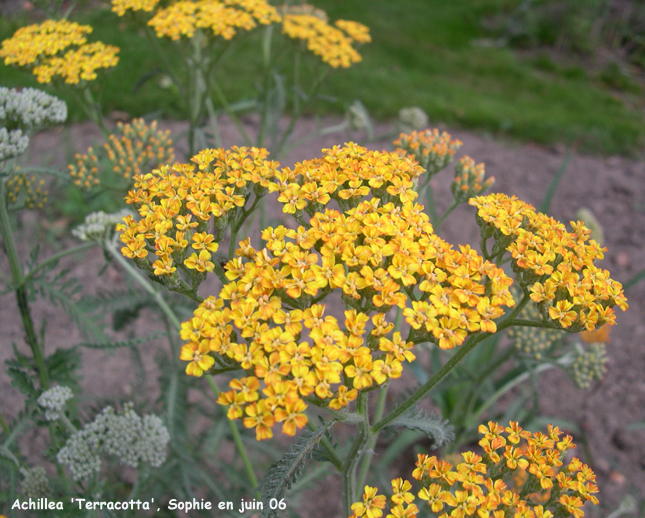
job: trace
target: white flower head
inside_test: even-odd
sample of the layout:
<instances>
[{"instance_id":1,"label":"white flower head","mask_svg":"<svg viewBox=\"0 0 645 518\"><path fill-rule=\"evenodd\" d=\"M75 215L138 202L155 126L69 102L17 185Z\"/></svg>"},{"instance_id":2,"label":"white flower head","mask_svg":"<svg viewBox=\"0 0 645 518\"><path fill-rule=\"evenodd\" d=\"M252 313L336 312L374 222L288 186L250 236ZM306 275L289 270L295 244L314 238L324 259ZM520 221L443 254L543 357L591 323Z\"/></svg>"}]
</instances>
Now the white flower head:
<instances>
[{"instance_id":1,"label":"white flower head","mask_svg":"<svg viewBox=\"0 0 645 518\"><path fill-rule=\"evenodd\" d=\"M63 386L57 386L43 392L38 399L38 403L45 411L45 418L49 421L54 421L60 418L67 403L67 401L73 398L73 392L69 387Z\"/></svg>"}]
</instances>

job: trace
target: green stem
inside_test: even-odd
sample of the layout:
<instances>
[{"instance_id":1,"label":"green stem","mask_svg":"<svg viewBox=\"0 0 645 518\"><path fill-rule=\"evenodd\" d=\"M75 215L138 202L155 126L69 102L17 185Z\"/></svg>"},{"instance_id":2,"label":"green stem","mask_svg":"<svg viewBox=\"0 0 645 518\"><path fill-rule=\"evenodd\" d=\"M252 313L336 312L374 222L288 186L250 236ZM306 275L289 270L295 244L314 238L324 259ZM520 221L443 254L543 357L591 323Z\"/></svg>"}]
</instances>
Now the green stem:
<instances>
[{"instance_id":1,"label":"green stem","mask_svg":"<svg viewBox=\"0 0 645 518\"><path fill-rule=\"evenodd\" d=\"M339 455L336 451L334 447L326 437L322 437L320 441L328 456L329 460L336 469L340 472L342 472L343 466L343 461ZM307 427L311 430L315 432L317 429L310 418L307 423Z\"/></svg>"},{"instance_id":2,"label":"green stem","mask_svg":"<svg viewBox=\"0 0 645 518\"><path fill-rule=\"evenodd\" d=\"M82 105L87 114L90 118L98 127L103 134L104 138L108 139L110 132L106 126L98 103L94 99L89 86L83 87L83 101Z\"/></svg>"},{"instance_id":3,"label":"green stem","mask_svg":"<svg viewBox=\"0 0 645 518\"><path fill-rule=\"evenodd\" d=\"M178 332L181 328L181 323L171 308L170 308L160 292L154 289L148 280L141 275L115 247L112 242L105 242L105 248L117 261L135 281L141 285L145 291L152 296L159 307L167 317Z\"/></svg>"},{"instance_id":4,"label":"green stem","mask_svg":"<svg viewBox=\"0 0 645 518\"><path fill-rule=\"evenodd\" d=\"M276 147L272 152L276 157L276 160L280 161L284 155L284 149L286 144L290 138L295 128L295 126L304 108L317 92L320 87L326 78L328 70L324 69L323 73L319 75L318 79L314 83L305 103L299 104L299 111L293 111L289 124L282 136L280 141Z\"/></svg>"},{"instance_id":5,"label":"green stem","mask_svg":"<svg viewBox=\"0 0 645 518\"><path fill-rule=\"evenodd\" d=\"M357 466L365 447L372 435L369 425L368 406L368 394L362 391L357 398L356 411L362 418L358 428L358 433L344 463L342 475L343 481L343 499L345 516L349 516L351 512L351 506L356 500L356 470Z\"/></svg>"},{"instance_id":6,"label":"green stem","mask_svg":"<svg viewBox=\"0 0 645 518\"><path fill-rule=\"evenodd\" d=\"M378 438L378 434L374 434L368 441L365 449L366 453L363 457L359 468L359 472L357 484L357 488L361 488L365 484L374 455L373 452ZM378 421L383 417L389 384L380 389L373 420Z\"/></svg>"},{"instance_id":7,"label":"green stem","mask_svg":"<svg viewBox=\"0 0 645 518\"><path fill-rule=\"evenodd\" d=\"M245 447L235 421L229 420L230 429L239 454L244 464L249 479L258 499L261 499L261 495L259 489L259 485ZM217 398L219 396L220 392L218 387L212 376L206 376L207 381L216 397Z\"/></svg>"},{"instance_id":8,"label":"green stem","mask_svg":"<svg viewBox=\"0 0 645 518\"><path fill-rule=\"evenodd\" d=\"M10 269L14 286L16 286L15 291L17 302L27 342L31 349L37 368L40 382L40 386L43 391L49 388L49 380L45 362L44 355L41 345L38 341L29 306L27 290L24 282L22 265L19 258L5 202L6 197L5 192L5 182L0 180L0 233L3 237L5 251L10 265Z\"/></svg>"},{"instance_id":9,"label":"green stem","mask_svg":"<svg viewBox=\"0 0 645 518\"><path fill-rule=\"evenodd\" d=\"M426 194L427 206L431 224L435 230L438 228L436 207L435 204L432 185L428 182L426 189L427 190Z\"/></svg>"},{"instance_id":10,"label":"green stem","mask_svg":"<svg viewBox=\"0 0 645 518\"><path fill-rule=\"evenodd\" d=\"M215 79L212 79L211 85L220 102L236 127L245 142L245 145L249 146L253 146L253 142L244 128L239 119L235 113L232 109L226 97L218 83Z\"/></svg>"},{"instance_id":11,"label":"green stem","mask_svg":"<svg viewBox=\"0 0 645 518\"><path fill-rule=\"evenodd\" d=\"M96 242L87 242L72 248L64 250L47 258L47 259L40 263L25 276L22 281L23 285L30 281L35 275L38 272L47 266L58 261L65 256L72 255L93 247L96 246Z\"/></svg>"},{"instance_id":12,"label":"green stem","mask_svg":"<svg viewBox=\"0 0 645 518\"><path fill-rule=\"evenodd\" d=\"M257 139L257 146L262 148L266 134L269 112L269 106L271 70L271 48L273 29L273 25L270 25L265 28L263 40L262 44L263 54L264 76L263 81L263 97L260 128Z\"/></svg>"},{"instance_id":13,"label":"green stem","mask_svg":"<svg viewBox=\"0 0 645 518\"><path fill-rule=\"evenodd\" d=\"M459 204L458 202L454 201L451 205L441 217L437 220L435 228L434 229L436 233L442 223L447 217L447 216L455 210Z\"/></svg>"},{"instance_id":14,"label":"green stem","mask_svg":"<svg viewBox=\"0 0 645 518\"><path fill-rule=\"evenodd\" d=\"M372 428L372 433L377 433L407 411L423 398L451 372L478 343L490 336L489 333L478 332L470 336L464 345L463 344L454 356L422 386L413 393L406 401L395 408L384 418L375 424ZM525 295L521 302L516 306L509 316L502 321L497 327L497 332L516 324L515 316L520 312L529 299L528 295Z\"/></svg>"},{"instance_id":15,"label":"green stem","mask_svg":"<svg viewBox=\"0 0 645 518\"><path fill-rule=\"evenodd\" d=\"M214 140L216 148L222 148L223 146L221 136L217 119L217 115L211 98L208 95L206 98L206 106L209 116L209 121L213 135Z\"/></svg>"},{"instance_id":16,"label":"green stem","mask_svg":"<svg viewBox=\"0 0 645 518\"><path fill-rule=\"evenodd\" d=\"M0 425L2 428L5 434L8 435L10 434L10 429L8 425L1 412L0 413Z\"/></svg>"},{"instance_id":17,"label":"green stem","mask_svg":"<svg viewBox=\"0 0 645 518\"><path fill-rule=\"evenodd\" d=\"M64 413L60 416L59 420L72 435L78 431L76 428L67 417Z\"/></svg>"}]
</instances>

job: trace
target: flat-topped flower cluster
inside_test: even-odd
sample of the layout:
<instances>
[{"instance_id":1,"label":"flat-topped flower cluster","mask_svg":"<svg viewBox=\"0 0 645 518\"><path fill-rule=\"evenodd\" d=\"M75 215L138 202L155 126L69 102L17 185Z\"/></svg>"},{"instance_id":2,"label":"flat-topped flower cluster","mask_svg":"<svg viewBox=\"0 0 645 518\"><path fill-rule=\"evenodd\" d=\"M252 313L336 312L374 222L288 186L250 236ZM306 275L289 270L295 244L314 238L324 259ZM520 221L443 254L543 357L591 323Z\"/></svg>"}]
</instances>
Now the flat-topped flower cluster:
<instances>
[{"instance_id":1,"label":"flat-topped flower cluster","mask_svg":"<svg viewBox=\"0 0 645 518\"><path fill-rule=\"evenodd\" d=\"M508 248L513 254L513 267L526 294L531 275L553 275L567 265L590 272L596 246L586 243L586 230L578 224L573 235L552 219L532 214L527 206L508 207L505 213L494 209L502 195L475 198L471 203L487 208L499 218L487 223L480 207L479 219L485 237L496 236L496 248L484 258L467 245L456 250L436 235L422 206L415 202L419 177L426 171L408 152L377 152L351 143L323 150L323 157L298 163L291 169L269 160L267 150L257 148L207 149L192 158L192 164L174 164L135 177L135 188L125 199L136 206L140 219L128 215L120 227L124 254L172 290L194 293L209 272L216 271L224 284L218 296L202 300L192 319L182 325L181 337L187 342L180 351L189 375L199 376L209 372L244 371L230 382L230 390L219 395L219 403L229 406L228 418L240 419L262 439L271 437L274 423L283 423L283 432L292 435L308 422L304 412L309 403L341 411L361 393L400 377L405 362L415 360L414 344L432 343L445 350L461 346L470 334L496 332L505 308L516 305L510 289L513 282L495 262ZM263 248L253 248L249 238L239 242L233 258L222 264L214 257L228 225L237 229L266 193L276 193L285 213L294 214L298 228L269 227L262 230ZM541 263L543 270L526 272L512 233L526 237L529 231L545 244L540 253L545 254L550 245L557 255ZM595 284L582 282L566 289L607 308L614 302L624 306L622 291L604 302L599 288L604 274L595 273ZM429 164L448 162L456 147L449 135L427 134L421 140L436 139ZM457 166L458 177L473 176L473 189L459 189L470 194L485 184L483 169L464 159ZM345 306L344 328L336 317L326 314L323 298L338 293ZM395 331L386 314L397 305L410 329L407 338ZM500 221L515 230L498 230L492 221ZM416 142L421 138L402 135L400 141ZM610 320L586 318L588 326ZM553 310L542 312L554 320ZM254 203L247 208L252 191Z\"/></svg>"},{"instance_id":2,"label":"flat-topped flower cluster","mask_svg":"<svg viewBox=\"0 0 645 518\"><path fill-rule=\"evenodd\" d=\"M119 48L99 42L88 43L85 35L92 32L92 27L65 20L48 20L40 24L31 25L18 29L12 37L3 41L0 50L0 58L4 58L5 65L14 64L31 68L39 83L50 83L53 77L60 76L67 84L77 84L81 81L91 81L97 78L97 69L114 67L118 62Z\"/></svg>"},{"instance_id":3,"label":"flat-topped flower cluster","mask_svg":"<svg viewBox=\"0 0 645 518\"><path fill-rule=\"evenodd\" d=\"M199 29L208 29L205 33L206 37L216 36L230 41L240 31L249 31L261 25L265 26L277 23L282 25L282 33L292 39L304 41L309 51L318 56L326 63L335 68L341 67L346 68L360 61L361 57L355 48L356 44L367 43L371 41L368 28L357 22L345 20L338 20L331 26L325 12L306 4L292 5L286 4L278 8L263 0L182 0L176 1L165 7L159 7L159 0L112 0L112 10L122 17L127 11L152 13L147 25L153 28L157 36L179 41L182 37L193 38Z\"/></svg>"},{"instance_id":4,"label":"flat-topped flower cluster","mask_svg":"<svg viewBox=\"0 0 645 518\"><path fill-rule=\"evenodd\" d=\"M585 515L582 506L588 501L598 504L594 471L575 457L565 466L565 453L576 446L569 435L562 437L559 428L549 425L546 434L539 432L534 433L524 430L514 421L505 427L490 421L487 426L481 425L478 430L483 436L479 443L485 451L484 457L469 451L462 453L463 461L455 466L434 456L419 454L412 476L419 484L418 498L425 501L430 511L440 518L474 516L481 518L552 518L556 516L571 516L581 518ZM415 517L419 512L410 481L399 478L393 480L389 518ZM352 518L368 517L380 518L387 504L387 496L378 494L378 488L366 486L363 501L352 504Z\"/></svg>"},{"instance_id":5,"label":"flat-topped flower cluster","mask_svg":"<svg viewBox=\"0 0 645 518\"><path fill-rule=\"evenodd\" d=\"M530 205L514 197L499 193L471 199L469 203L478 209L477 220L485 240L493 238L495 245L490 257L502 256L505 251L510 252L512 259L511 263L520 285L530 290L532 300L536 302L545 320L550 319L556 326L574 333L585 329L590 331L607 323L611 325L615 324L615 313L612 307L617 306L624 311L628 306L621 284L611 279L609 271L598 268L593 261L603 259L605 249L590 237L591 231L581 222L571 222L573 231L569 232L563 224L544 214L538 212Z\"/></svg>"}]
</instances>

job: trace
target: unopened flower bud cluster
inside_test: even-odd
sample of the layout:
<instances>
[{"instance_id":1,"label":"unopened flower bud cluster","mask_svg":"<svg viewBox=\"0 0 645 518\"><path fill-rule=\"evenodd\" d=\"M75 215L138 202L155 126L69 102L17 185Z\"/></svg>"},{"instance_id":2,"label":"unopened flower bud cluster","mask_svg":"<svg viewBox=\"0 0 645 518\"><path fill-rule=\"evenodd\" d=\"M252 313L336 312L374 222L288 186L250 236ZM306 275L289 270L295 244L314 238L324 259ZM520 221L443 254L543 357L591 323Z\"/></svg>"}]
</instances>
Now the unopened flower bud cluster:
<instances>
[{"instance_id":1,"label":"unopened flower bud cluster","mask_svg":"<svg viewBox=\"0 0 645 518\"><path fill-rule=\"evenodd\" d=\"M75 480L81 480L99 472L101 465L101 455L114 456L120 463L136 468L142 463L155 467L161 466L166 458L166 447L170 439L168 431L159 417L152 415L139 416L133 409L132 404L126 404L122 413L116 413L112 407L107 407L90 423L71 437L57 455L58 462L67 466Z\"/></svg>"},{"instance_id":2,"label":"unopened flower bud cluster","mask_svg":"<svg viewBox=\"0 0 645 518\"><path fill-rule=\"evenodd\" d=\"M400 109L398 117L401 128L403 133L408 133L415 130L421 130L427 127L429 123L428 115L418 105L413 107L408 107Z\"/></svg>"},{"instance_id":3,"label":"unopened flower bud cluster","mask_svg":"<svg viewBox=\"0 0 645 518\"><path fill-rule=\"evenodd\" d=\"M47 201L48 191L44 189L45 179L36 180L35 176L28 177L23 173L13 175L6 181L6 190L7 202L11 204L17 204L22 196L23 206L31 209L36 208L42 208Z\"/></svg>"},{"instance_id":4,"label":"unopened flower bud cluster","mask_svg":"<svg viewBox=\"0 0 645 518\"><path fill-rule=\"evenodd\" d=\"M513 327L508 330L508 335L514 343L517 349L524 355L532 357L537 360L541 360L552 348L556 344L564 337L565 332L554 329L531 327ZM538 308L534 303L528 303L519 314L518 318L525 320L539 321L540 315ZM519 298L519 290L512 290L514 296Z\"/></svg>"},{"instance_id":5,"label":"unopened flower bud cluster","mask_svg":"<svg viewBox=\"0 0 645 518\"><path fill-rule=\"evenodd\" d=\"M146 125L143 119L136 119L130 124L118 123L116 133L109 136L109 142L103 145L99 150L95 151L93 147L88 148L87 153L75 155L76 164L69 164L70 175L76 186L90 189L100 183L98 178L99 160L107 160L109 167L114 173L127 179L146 171L152 170L162 163L173 163L175 159L172 141L169 130L164 131L157 129L157 122L153 121L150 125Z\"/></svg>"},{"instance_id":6,"label":"unopened flower bud cluster","mask_svg":"<svg viewBox=\"0 0 645 518\"><path fill-rule=\"evenodd\" d=\"M608 360L605 343L591 343L586 350L580 352L574 362L572 368L572 377L574 382L578 387L586 389L590 387L592 380L601 380L604 376L606 372L606 364Z\"/></svg>"},{"instance_id":7,"label":"unopened flower bud cluster","mask_svg":"<svg viewBox=\"0 0 645 518\"><path fill-rule=\"evenodd\" d=\"M463 203L473 197L481 194L489 189L495 181L494 176L484 180L485 172L484 164L482 163L476 165L473 159L467 156L463 156L455 165L455 178L452 184L451 189L456 202Z\"/></svg>"},{"instance_id":8,"label":"unopened flower bud cluster","mask_svg":"<svg viewBox=\"0 0 645 518\"><path fill-rule=\"evenodd\" d=\"M51 495L51 490L45 469L42 467L39 466L31 468L21 468L20 472L24 478L21 484L21 493L27 498L37 499Z\"/></svg>"},{"instance_id":9,"label":"unopened flower bud cluster","mask_svg":"<svg viewBox=\"0 0 645 518\"><path fill-rule=\"evenodd\" d=\"M94 212L85 217L84 223L72 230L72 234L83 241L88 241L92 240L99 241L109 239L113 232L117 224L121 223L122 219L127 216L133 213L127 209L123 209L117 213L107 214L102 211Z\"/></svg>"},{"instance_id":10,"label":"unopened flower bud cluster","mask_svg":"<svg viewBox=\"0 0 645 518\"><path fill-rule=\"evenodd\" d=\"M38 403L45 411L45 418L49 421L54 421L59 419L63 413L67 401L73 398L73 392L69 387L63 386L57 386L43 392L38 399Z\"/></svg>"},{"instance_id":11,"label":"unopened flower bud cluster","mask_svg":"<svg viewBox=\"0 0 645 518\"><path fill-rule=\"evenodd\" d=\"M427 172L429 177L433 176L439 171L447 166L453 159L455 153L463 143L458 140L451 140L451 136L445 132L439 133L438 129L428 130L422 131L414 131L409 134L401 134L399 138L393 142L397 147L396 152L404 156L409 155L418 162Z\"/></svg>"}]
</instances>

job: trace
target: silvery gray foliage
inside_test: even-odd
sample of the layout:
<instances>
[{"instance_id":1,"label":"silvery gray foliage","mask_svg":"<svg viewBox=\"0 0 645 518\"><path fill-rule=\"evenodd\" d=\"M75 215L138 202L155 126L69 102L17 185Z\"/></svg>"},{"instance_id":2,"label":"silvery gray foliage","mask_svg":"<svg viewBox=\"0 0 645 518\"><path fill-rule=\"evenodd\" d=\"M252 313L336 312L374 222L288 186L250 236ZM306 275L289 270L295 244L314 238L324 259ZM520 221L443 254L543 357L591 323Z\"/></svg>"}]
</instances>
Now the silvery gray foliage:
<instances>
[{"instance_id":1,"label":"silvery gray foliage","mask_svg":"<svg viewBox=\"0 0 645 518\"><path fill-rule=\"evenodd\" d=\"M49 421L54 421L60 419L67 401L73 398L73 392L69 387L63 386L57 386L43 392L38 399L38 402L41 407L45 409L45 418Z\"/></svg>"},{"instance_id":2,"label":"silvery gray foliage","mask_svg":"<svg viewBox=\"0 0 645 518\"><path fill-rule=\"evenodd\" d=\"M27 135L24 135L21 129L6 130L3 126L0 130L0 161L1 161L16 157L24 153L29 143L29 139Z\"/></svg>"},{"instance_id":3,"label":"silvery gray foliage","mask_svg":"<svg viewBox=\"0 0 645 518\"><path fill-rule=\"evenodd\" d=\"M45 469L43 467L37 466L38 467L26 468L21 468L20 472L24 478L21 484L21 490L23 495L28 498L36 499L49 496L51 495L51 490Z\"/></svg>"},{"instance_id":4,"label":"silvery gray foliage","mask_svg":"<svg viewBox=\"0 0 645 518\"><path fill-rule=\"evenodd\" d=\"M25 130L38 128L53 124L63 123L67 117L67 106L65 102L40 90L32 88L24 88L20 91L0 86L0 126L12 129L19 128Z\"/></svg>"},{"instance_id":5,"label":"silvery gray foliage","mask_svg":"<svg viewBox=\"0 0 645 518\"><path fill-rule=\"evenodd\" d=\"M114 231L117 224L122 223L123 217L134 214L128 209L123 209L117 213L107 214L102 211L94 212L85 217L84 223L72 230L72 234L83 241L99 240L109 239Z\"/></svg>"},{"instance_id":6,"label":"silvery gray foliage","mask_svg":"<svg viewBox=\"0 0 645 518\"><path fill-rule=\"evenodd\" d=\"M70 437L66 444L58 453L57 460L68 467L75 480L81 480L99 472L101 465L101 455L109 455L115 457L120 463L136 468L142 463L155 467L161 466L166 458L166 447L170 439L168 431L160 418L152 415L139 416L133 409L132 404L126 404L122 413L116 413L112 407L107 407L90 423Z\"/></svg>"}]
</instances>

